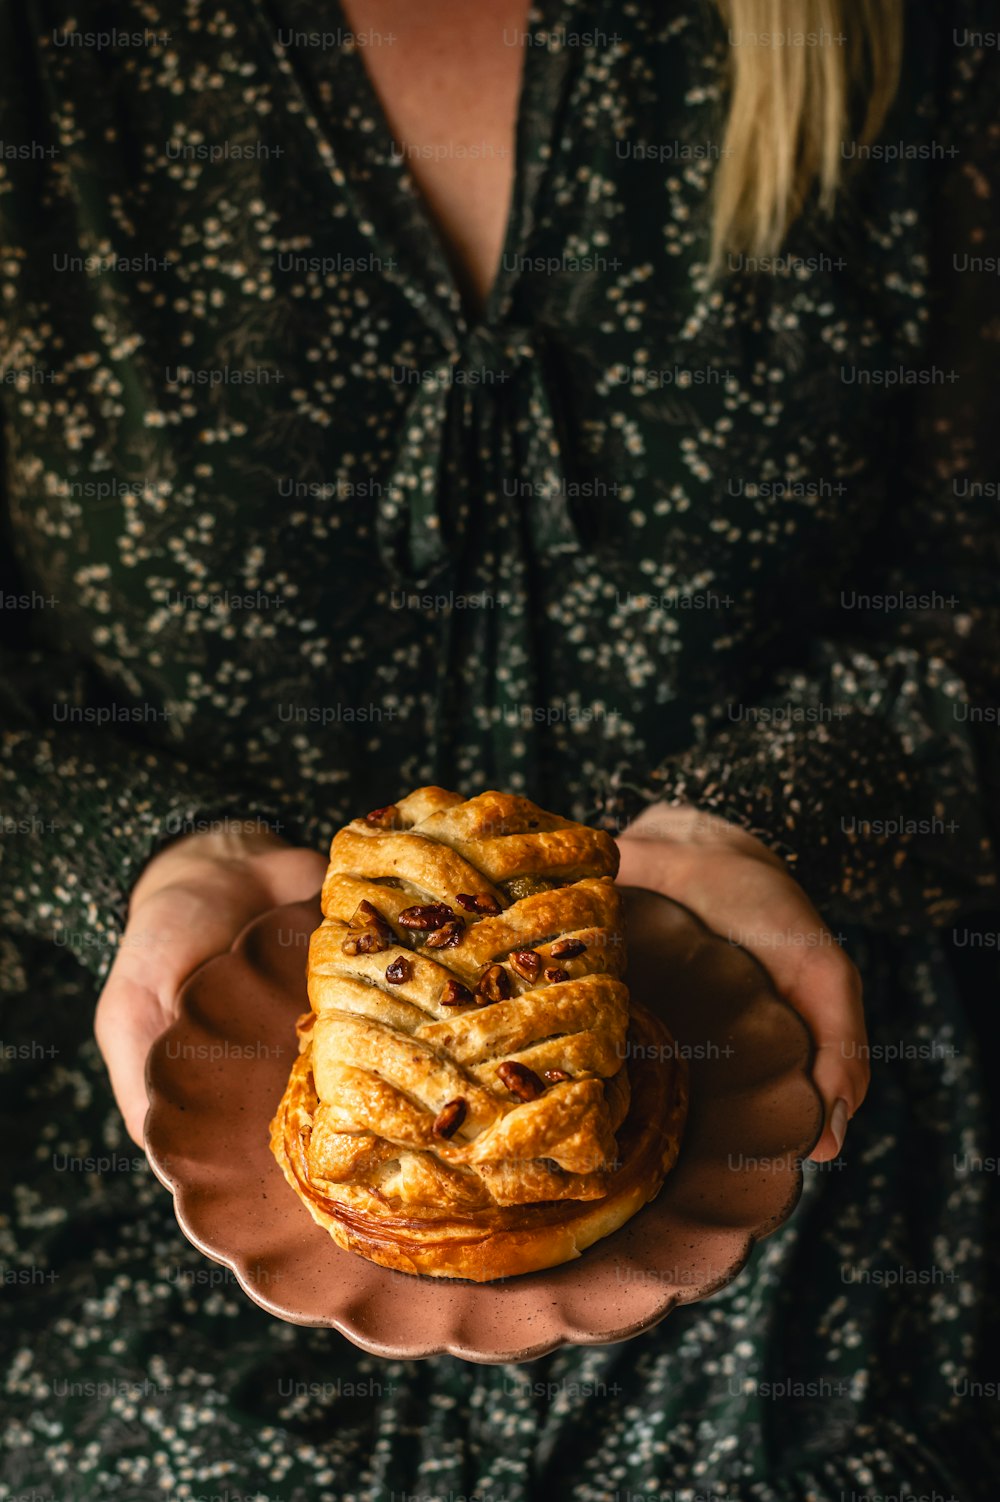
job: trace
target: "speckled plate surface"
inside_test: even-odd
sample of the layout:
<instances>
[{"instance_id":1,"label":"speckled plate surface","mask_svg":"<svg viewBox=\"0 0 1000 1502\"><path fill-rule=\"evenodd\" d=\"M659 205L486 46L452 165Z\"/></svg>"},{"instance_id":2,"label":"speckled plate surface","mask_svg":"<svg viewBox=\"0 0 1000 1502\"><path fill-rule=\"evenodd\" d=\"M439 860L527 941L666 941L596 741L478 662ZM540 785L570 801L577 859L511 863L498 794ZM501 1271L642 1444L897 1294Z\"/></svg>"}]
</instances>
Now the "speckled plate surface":
<instances>
[{"instance_id":1,"label":"speckled plate surface","mask_svg":"<svg viewBox=\"0 0 1000 1502\"><path fill-rule=\"evenodd\" d=\"M651 1327L678 1305L700 1299L735 1278L757 1242L787 1219L802 1193L803 1163L822 1130L822 1107L809 1075L813 1049L804 1023L774 992L764 971L748 953L709 932L686 909L646 890L626 889L630 984L636 998L665 1018L690 1069L690 1112L678 1162L657 1198L617 1232L562 1267L490 1284L423 1278L384 1269L338 1247L288 1187L268 1146L268 1129L295 1053L294 1019L308 1007L304 977L309 935L320 919L318 901L279 908L251 924L229 952L204 965L185 986L179 1017L149 1053L146 1150L153 1169L172 1194L182 1230L207 1256L229 1267L250 1297L278 1317L303 1325L334 1327L367 1352L391 1358L417 1358L445 1352L476 1362L524 1361L566 1345L619 1341Z\"/></svg>"}]
</instances>

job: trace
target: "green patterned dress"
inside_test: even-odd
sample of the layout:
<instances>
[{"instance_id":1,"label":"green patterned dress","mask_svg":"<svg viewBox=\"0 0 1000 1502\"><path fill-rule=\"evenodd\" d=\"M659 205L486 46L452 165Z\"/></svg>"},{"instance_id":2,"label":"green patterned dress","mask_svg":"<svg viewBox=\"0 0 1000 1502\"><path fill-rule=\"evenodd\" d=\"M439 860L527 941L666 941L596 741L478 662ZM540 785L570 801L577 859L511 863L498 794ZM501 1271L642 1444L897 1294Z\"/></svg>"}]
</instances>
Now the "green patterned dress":
<instances>
[{"instance_id":1,"label":"green patterned dress","mask_svg":"<svg viewBox=\"0 0 1000 1502\"><path fill-rule=\"evenodd\" d=\"M908 5L904 82L878 148L857 161L833 230L810 203L775 266L734 259L717 285L705 278L707 211L732 41L711 4L542 0L529 21L510 216L500 272L483 315L470 315L334 0L7 0L0 8L0 401L3 447L0 1027L4 1161L0 1495L104 1502L167 1499L669 1502L993 1496L1000 1455L998 1322L987 1251L998 1230L980 1026L996 995L995 831L998 785L998 69L996 8L969 0ZM875 1053L874 1087L837 1164L807 1173L802 1206L729 1288L630 1343L559 1353L524 1368L375 1361L334 1333L286 1327L254 1306L178 1234L169 1199L125 1138L89 1028L135 874L163 841L212 819L255 817L320 850L341 820L431 780L469 793L497 785L615 830L655 797L692 801L752 830L780 850L863 970ZM111 1159L102 1171L66 1172L72 1157Z\"/></svg>"}]
</instances>

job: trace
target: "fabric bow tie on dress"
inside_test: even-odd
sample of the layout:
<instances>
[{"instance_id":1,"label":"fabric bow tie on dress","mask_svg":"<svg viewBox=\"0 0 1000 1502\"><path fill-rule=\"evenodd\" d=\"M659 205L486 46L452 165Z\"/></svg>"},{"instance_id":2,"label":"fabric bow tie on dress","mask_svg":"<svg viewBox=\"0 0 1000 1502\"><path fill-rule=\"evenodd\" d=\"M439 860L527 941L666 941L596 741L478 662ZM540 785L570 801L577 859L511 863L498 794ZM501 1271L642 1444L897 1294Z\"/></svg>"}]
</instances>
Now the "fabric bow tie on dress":
<instances>
[{"instance_id":1,"label":"fabric bow tie on dress","mask_svg":"<svg viewBox=\"0 0 1000 1502\"><path fill-rule=\"evenodd\" d=\"M378 499L377 528L380 557L394 579L421 587L458 559L473 509L486 503L484 489L495 492L493 504L520 511L532 546L541 553L577 553L585 549L584 537L569 501L560 403L566 380L557 378L555 352L541 330L473 326L456 349L431 359L426 370L395 367L393 379L413 391L399 417L399 441L389 478Z\"/></svg>"}]
</instances>

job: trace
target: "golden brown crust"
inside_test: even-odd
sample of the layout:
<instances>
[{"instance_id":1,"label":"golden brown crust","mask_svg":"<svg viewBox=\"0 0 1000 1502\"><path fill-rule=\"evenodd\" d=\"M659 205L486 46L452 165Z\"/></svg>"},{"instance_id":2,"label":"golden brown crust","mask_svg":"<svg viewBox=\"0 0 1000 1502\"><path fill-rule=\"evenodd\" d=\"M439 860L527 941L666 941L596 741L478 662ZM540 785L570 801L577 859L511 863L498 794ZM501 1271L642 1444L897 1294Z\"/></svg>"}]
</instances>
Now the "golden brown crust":
<instances>
[{"instance_id":1,"label":"golden brown crust","mask_svg":"<svg viewBox=\"0 0 1000 1502\"><path fill-rule=\"evenodd\" d=\"M548 814L526 799L489 791L468 801L438 788L422 788L393 806L356 820L335 836L322 897L324 920L311 939L308 973L311 1012L300 1020L300 1055L272 1128L272 1146L288 1180L339 1243L388 1266L435 1275L487 1279L554 1265L616 1228L656 1192L676 1154L686 1097L667 1028L644 1013L631 1026L657 1041L653 1070L628 1058L629 1009L620 896L616 888L617 848L608 835ZM640 1080L644 1107L628 1104Z\"/></svg>"},{"instance_id":2,"label":"golden brown crust","mask_svg":"<svg viewBox=\"0 0 1000 1502\"><path fill-rule=\"evenodd\" d=\"M470 1212L441 1199L439 1215L433 1219L369 1213L348 1201L332 1197L328 1182L319 1188L309 1179L309 1139L319 1103L312 1082L308 1051L299 1057L271 1129L271 1147L287 1179L315 1219L341 1246L386 1267L412 1274L493 1281L551 1267L579 1256L588 1246L619 1228L657 1193L678 1155L688 1102L686 1064L678 1057L669 1030L643 1008L634 1006L630 1034L633 1107L619 1136L620 1166L611 1174L600 1199L555 1201Z\"/></svg>"}]
</instances>

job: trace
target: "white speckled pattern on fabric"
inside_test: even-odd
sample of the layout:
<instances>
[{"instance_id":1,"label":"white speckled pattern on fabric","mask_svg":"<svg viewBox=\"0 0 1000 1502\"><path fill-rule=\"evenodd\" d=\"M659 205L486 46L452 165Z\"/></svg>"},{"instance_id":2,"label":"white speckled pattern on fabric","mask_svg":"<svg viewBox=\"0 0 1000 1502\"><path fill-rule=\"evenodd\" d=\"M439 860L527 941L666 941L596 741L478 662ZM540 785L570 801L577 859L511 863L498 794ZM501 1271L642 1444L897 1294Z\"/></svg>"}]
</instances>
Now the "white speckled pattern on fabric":
<instances>
[{"instance_id":1,"label":"white speckled pattern on fabric","mask_svg":"<svg viewBox=\"0 0 1000 1502\"><path fill-rule=\"evenodd\" d=\"M832 232L810 210L790 236L791 269L704 281L706 195L725 92L726 34L709 5L546 0L527 49L515 191L502 270L483 318L467 319L442 250L392 144L356 50L296 41L336 27L337 7L307 0L121 0L99 14L148 44L72 45L66 32L93 23L65 0L27 0L0 13L0 404L5 452L0 791L5 1141L36 1144L0 1223L0 1252L12 1273L0 1310L12 1347L0 1476L13 1492L40 1485L67 1499L262 1495L276 1502L397 1496L688 1502L703 1494L765 1502L911 1491L968 1497L997 1447L992 1409L971 1438L954 1385L977 1368L996 1314L985 1298L986 1178L953 1170L955 1155L983 1153L986 1118L973 1042L933 925L993 901L998 728L997 367L999 278L959 266L962 256L997 257L997 58L962 37L996 20L975 0L910 7L905 86L882 139L908 148L864 164ZM105 971L135 874L163 840L216 816L262 817L319 849L345 819L423 783L520 791L565 814L618 827L653 797L687 798L752 828L780 849L863 968L875 1041L914 1039L926 1051L881 1069L840 1168L810 1171L803 1208L730 1290L621 1348L561 1354L524 1370L378 1364L331 1336L277 1326L224 1282L178 1237L165 1196L124 1143L88 1030L93 984L69 956ZM847 1284L844 1266L939 1268L933 1287ZM55 1158L113 1154L126 1165L90 1174L59 1171ZM55 1055L16 1051L45 1009ZM800 1382L782 1404L754 1384ZM94 1383L150 1383L103 1397Z\"/></svg>"}]
</instances>

